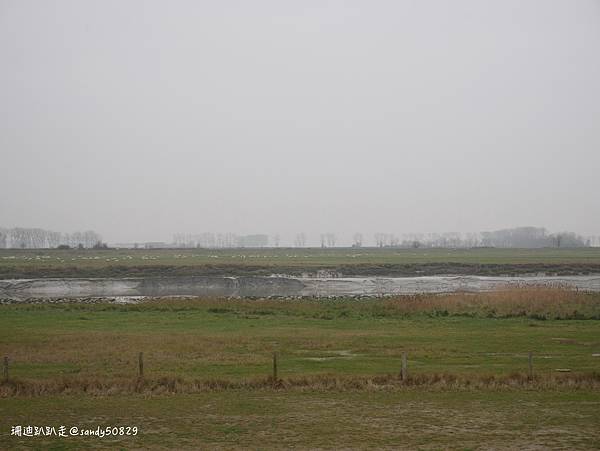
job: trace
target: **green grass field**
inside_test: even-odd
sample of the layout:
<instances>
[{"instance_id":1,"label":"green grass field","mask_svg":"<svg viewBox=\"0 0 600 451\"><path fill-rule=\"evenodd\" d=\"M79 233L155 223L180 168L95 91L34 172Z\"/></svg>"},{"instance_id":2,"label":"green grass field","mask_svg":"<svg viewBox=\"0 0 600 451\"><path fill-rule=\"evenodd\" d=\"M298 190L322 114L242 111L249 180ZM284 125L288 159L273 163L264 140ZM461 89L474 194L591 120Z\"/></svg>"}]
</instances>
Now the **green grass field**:
<instances>
[{"instance_id":1,"label":"green grass field","mask_svg":"<svg viewBox=\"0 0 600 451\"><path fill-rule=\"evenodd\" d=\"M587 449L600 446L600 295L559 290L531 289L469 295L418 296L364 300L329 299L306 301L191 299L157 300L135 305L60 303L0 305L0 355L10 356L9 381L0 384L0 448L66 449L83 447L130 448L351 448L380 447L438 449L514 448L521 447ZM114 438L79 437L46 439L9 436L11 425L81 426L139 426L139 436ZM409 381L400 381L401 353L408 353ZM273 352L278 354L278 382L271 380ZM528 380L528 352L534 352L534 379ZM144 352L144 378L138 379L138 352Z\"/></svg>"},{"instance_id":2,"label":"green grass field","mask_svg":"<svg viewBox=\"0 0 600 451\"><path fill-rule=\"evenodd\" d=\"M76 395L3 399L0 403L0 447L4 449L253 449L374 449L447 449L464 450L489 449L597 449L600 445L600 392L585 390L506 390L432 391L428 390L323 392L319 391L259 391L235 390L187 395L166 395L149 397L140 395L93 397ZM12 437L8 434L12 425L30 425L90 428L113 426L137 426L140 432L134 437L72 437L66 438Z\"/></svg>"},{"instance_id":3,"label":"green grass field","mask_svg":"<svg viewBox=\"0 0 600 451\"><path fill-rule=\"evenodd\" d=\"M147 376L173 376L191 378L251 378L270 375L272 352L279 352L280 376L297 376L332 373L342 375L372 375L399 372L401 352L409 352L412 374L435 372L501 374L526 370L528 351L537 352L536 368L540 373L559 368L571 368L575 371L600 371L600 359L591 355L600 352L600 295L581 294L575 299L548 300L546 309L542 300L534 310L532 289L509 309L501 310L510 302L494 294L475 296L463 295L462 302L454 296L436 297L412 297L411 311L404 310L409 301L397 300L265 301L221 300L158 301L135 305L89 304L31 304L2 306L0 321L0 355L9 355L13 361L11 374L18 378L55 378L66 374L79 377L126 377L135 375L137 352L144 352ZM478 300L490 299L487 305L476 304ZM556 316L581 319L552 319Z\"/></svg>"},{"instance_id":4,"label":"green grass field","mask_svg":"<svg viewBox=\"0 0 600 451\"><path fill-rule=\"evenodd\" d=\"M105 276L225 274L258 274L285 273L300 274L324 269L337 270L349 275L362 274L414 275L419 274L444 274L448 273L495 274L549 271L565 274L600 273L600 248L556 249L389 249L366 248L362 249L340 248L333 249L301 248L236 249L216 250L188 249L152 250L17 250L9 249L0 250L0 278L26 277Z\"/></svg>"}]
</instances>

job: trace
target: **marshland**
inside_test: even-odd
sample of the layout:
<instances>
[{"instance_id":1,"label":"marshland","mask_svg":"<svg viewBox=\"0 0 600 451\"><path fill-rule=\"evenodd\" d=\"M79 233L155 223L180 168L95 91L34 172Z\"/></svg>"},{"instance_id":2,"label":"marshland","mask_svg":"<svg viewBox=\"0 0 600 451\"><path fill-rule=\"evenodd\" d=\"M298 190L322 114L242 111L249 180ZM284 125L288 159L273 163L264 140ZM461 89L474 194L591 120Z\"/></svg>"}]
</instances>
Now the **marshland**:
<instances>
[{"instance_id":1,"label":"marshland","mask_svg":"<svg viewBox=\"0 0 600 451\"><path fill-rule=\"evenodd\" d=\"M600 450L600 82L600 2L593 0L306 1L0 0L0 450L33 449L240 449Z\"/></svg>"}]
</instances>

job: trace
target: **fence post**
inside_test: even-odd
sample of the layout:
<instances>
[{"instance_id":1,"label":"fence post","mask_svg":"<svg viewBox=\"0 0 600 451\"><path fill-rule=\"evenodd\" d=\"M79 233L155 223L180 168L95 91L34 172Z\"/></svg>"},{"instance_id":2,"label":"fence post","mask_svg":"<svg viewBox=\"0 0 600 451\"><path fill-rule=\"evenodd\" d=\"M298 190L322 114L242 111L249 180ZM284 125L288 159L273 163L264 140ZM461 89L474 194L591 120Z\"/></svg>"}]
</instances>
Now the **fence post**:
<instances>
[{"instance_id":1,"label":"fence post","mask_svg":"<svg viewBox=\"0 0 600 451\"><path fill-rule=\"evenodd\" d=\"M534 353L530 352L528 354L528 377L530 380L533 379L533 354Z\"/></svg>"},{"instance_id":2,"label":"fence post","mask_svg":"<svg viewBox=\"0 0 600 451\"><path fill-rule=\"evenodd\" d=\"M407 359L407 353L403 351L402 355L401 374L401 379L402 381L406 381L408 376Z\"/></svg>"},{"instance_id":3,"label":"fence post","mask_svg":"<svg viewBox=\"0 0 600 451\"><path fill-rule=\"evenodd\" d=\"M138 361L138 374L141 379L143 376L143 369L144 371L143 364L143 352L139 352Z\"/></svg>"},{"instance_id":4,"label":"fence post","mask_svg":"<svg viewBox=\"0 0 600 451\"><path fill-rule=\"evenodd\" d=\"M275 351L273 354L273 380L274 382L277 381L277 354Z\"/></svg>"},{"instance_id":5,"label":"fence post","mask_svg":"<svg viewBox=\"0 0 600 451\"><path fill-rule=\"evenodd\" d=\"M8 356L4 356L3 363L3 371L4 381L7 382L8 382L9 378L9 360Z\"/></svg>"}]
</instances>

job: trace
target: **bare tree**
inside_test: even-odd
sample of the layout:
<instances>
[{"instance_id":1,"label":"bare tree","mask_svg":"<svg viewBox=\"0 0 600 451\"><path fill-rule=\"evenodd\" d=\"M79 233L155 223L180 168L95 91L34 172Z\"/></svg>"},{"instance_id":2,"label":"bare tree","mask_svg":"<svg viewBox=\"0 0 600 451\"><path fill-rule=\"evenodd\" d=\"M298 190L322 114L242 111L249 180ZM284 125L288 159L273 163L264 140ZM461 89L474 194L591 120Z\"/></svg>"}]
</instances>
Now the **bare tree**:
<instances>
[{"instance_id":1,"label":"bare tree","mask_svg":"<svg viewBox=\"0 0 600 451\"><path fill-rule=\"evenodd\" d=\"M53 248L55 248L59 246L61 242L61 234L58 232L49 232L48 237L48 247Z\"/></svg>"},{"instance_id":2,"label":"bare tree","mask_svg":"<svg viewBox=\"0 0 600 451\"><path fill-rule=\"evenodd\" d=\"M363 236L360 232L356 232L353 236L353 247L358 247L356 248L362 247L363 240Z\"/></svg>"},{"instance_id":3,"label":"bare tree","mask_svg":"<svg viewBox=\"0 0 600 451\"><path fill-rule=\"evenodd\" d=\"M303 232L296 234L295 245L297 247L304 247L306 242L306 236L304 232Z\"/></svg>"},{"instance_id":4,"label":"bare tree","mask_svg":"<svg viewBox=\"0 0 600 451\"><path fill-rule=\"evenodd\" d=\"M329 232L329 233L326 234L327 246L328 247L335 247L336 241L336 237L334 233Z\"/></svg>"},{"instance_id":5,"label":"bare tree","mask_svg":"<svg viewBox=\"0 0 600 451\"><path fill-rule=\"evenodd\" d=\"M374 234L375 242L377 247L383 247L383 241L382 236L383 234L378 232Z\"/></svg>"},{"instance_id":6,"label":"bare tree","mask_svg":"<svg viewBox=\"0 0 600 451\"><path fill-rule=\"evenodd\" d=\"M384 247L388 246L389 242L389 234L379 232L375 234L375 238L376 244L379 247Z\"/></svg>"},{"instance_id":7,"label":"bare tree","mask_svg":"<svg viewBox=\"0 0 600 451\"><path fill-rule=\"evenodd\" d=\"M562 234L559 233L554 236L554 240L557 248L560 248L561 246L562 238L563 240Z\"/></svg>"},{"instance_id":8,"label":"bare tree","mask_svg":"<svg viewBox=\"0 0 600 451\"><path fill-rule=\"evenodd\" d=\"M78 232L71 234L64 234L39 228L25 228L17 227L10 229L0 229L0 247L6 247L26 249L34 249L55 248L62 244L73 246L92 247L96 242L101 241L101 236L95 232L89 231L84 233Z\"/></svg>"}]
</instances>

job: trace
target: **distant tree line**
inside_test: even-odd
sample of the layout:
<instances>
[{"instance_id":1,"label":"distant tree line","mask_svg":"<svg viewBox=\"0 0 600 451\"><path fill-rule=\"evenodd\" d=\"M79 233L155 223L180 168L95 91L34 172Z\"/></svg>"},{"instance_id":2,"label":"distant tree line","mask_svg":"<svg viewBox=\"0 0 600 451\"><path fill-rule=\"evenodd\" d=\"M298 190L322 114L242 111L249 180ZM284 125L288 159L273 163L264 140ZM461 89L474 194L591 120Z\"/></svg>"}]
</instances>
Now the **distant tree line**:
<instances>
[{"instance_id":1,"label":"distant tree line","mask_svg":"<svg viewBox=\"0 0 600 451\"><path fill-rule=\"evenodd\" d=\"M567 248L596 246L600 245L600 237L585 238L572 232L549 233L545 228L535 227L518 227L488 232L468 233L432 233L426 234L418 233L398 235L380 232L373 235L375 246L383 248L456 248L491 247L500 248L539 248L546 247ZM39 228L0 228L0 248L34 249L51 248L91 248L102 249L107 247L99 234L93 231L66 233L55 232ZM180 233L174 235L173 246L180 248L219 248L254 247L258 248L269 246L270 240L267 234L238 235L231 233L216 233L207 232L198 234ZM338 243L336 235L330 232L320 234L320 245L324 248L335 247ZM297 233L294 240L294 247L307 247L307 238L305 232ZM352 238L352 247L361 247L365 246L363 234L356 232ZM280 242L279 233L272 237L273 246L278 247Z\"/></svg>"},{"instance_id":2,"label":"distant tree line","mask_svg":"<svg viewBox=\"0 0 600 451\"><path fill-rule=\"evenodd\" d=\"M296 235L294 242L295 247L305 247L307 238L306 239L306 234L303 232L301 232L297 234Z\"/></svg>"},{"instance_id":3,"label":"distant tree line","mask_svg":"<svg viewBox=\"0 0 600 451\"><path fill-rule=\"evenodd\" d=\"M335 247L336 241L336 236L333 232L329 232L320 235L320 240L321 246L322 248L329 247Z\"/></svg>"},{"instance_id":4,"label":"distant tree line","mask_svg":"<svg viewBox=\"0 0 600 451\"><path fill-rule=\"evenodd\" d=\"M376 247L423 248L461 248L484 247L508 248L579 247L591 247L591 240L571 232L549 233L545 228L533 227L518 227L488 232L470 233L463 234L454 232L438 234L434 233L428 234L406 234L399 238L393 234L379 233L374 235Z\"/></svg>"},{"instance_id":5,"label":"distant tree line","mask_svg":"<svg viewBox=\"0 0 600 451\"><path fill-rule=\"evenodd\" d=\"M462 233L455 232L441 233L414 233L397 235L392 233L377 232L373 235L375 247L384 248L468 248L483 247L506 248L538 248L551 247L562 248L585 247L600 245L600 237L585 238L572 232L549 233L545 228L537 227L517 227L493 231ZM191 234L178 233L174 235L172 247L183 248L206 248L267 247L271 245L279 248L280 240L280 234L274 234L270 240L268 235L262 234L239 236L233 233L209 233ZM319 234L320 248L332 248L340 245L336 235L333 231ZM351 246L355 248L372 245L366 242L363 233L357 232L352 235ZM303 231L295 235L292 246L302 248L307 246L307 236Z\"/></svg>"},{"instance_id":6,"label":"distant tree line","mask_svg":"<svg viewBox=\"0 0 600 451\"><path fill-rule=\"evenodd\" d=\"M64 233L51 231L39 228L26 228L16 227L14 228L0 228L0 248L35 249L64 247L65 248L105 248L106 246L102 241L102 236L93 231L89 231L69 233Z\"/></svg>"},{"instance_id":7,"label":"distant tree line","mask_svg":"<svg viewBox=\"0 0 600 451\"><path fill-rule=\"evenodd\" d=\"M258 234L239 236L233 233L218 233L207 232L199 234L178 233L173 236L173 245L178 248L208 248L206 249L221 248L250 247L265 247L269 245L269 237L265 234ZM276 246L279 242L279 238L277 235L275 238Z\"/></svg>"}]
</instances>

